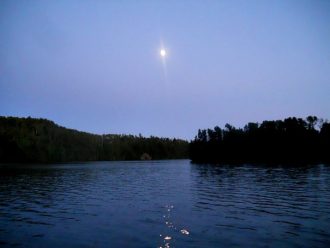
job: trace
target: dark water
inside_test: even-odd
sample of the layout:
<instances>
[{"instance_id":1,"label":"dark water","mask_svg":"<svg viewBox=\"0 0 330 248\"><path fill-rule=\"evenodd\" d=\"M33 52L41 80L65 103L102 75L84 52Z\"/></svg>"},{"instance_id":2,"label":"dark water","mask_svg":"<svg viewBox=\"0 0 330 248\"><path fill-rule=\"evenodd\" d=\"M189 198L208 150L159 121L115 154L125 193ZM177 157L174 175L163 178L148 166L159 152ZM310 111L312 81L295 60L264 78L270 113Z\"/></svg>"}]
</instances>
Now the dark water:
<instances>
[{"instance_id":1,"label":"dark water","mask_svg":"<svg viewBox=\"0 0 330 248\"><path fill-rule=\"evenodd\" d=\"M310 166L304 168L275 166L271 168L249 165L220 167L205 165L193 165L187 160L175 161L129 162L98 162L78 164L12 166L0 166L0 246L35 247L262 247L330 247L330 167L323 165Z\"/></svg>"}]
</instances>

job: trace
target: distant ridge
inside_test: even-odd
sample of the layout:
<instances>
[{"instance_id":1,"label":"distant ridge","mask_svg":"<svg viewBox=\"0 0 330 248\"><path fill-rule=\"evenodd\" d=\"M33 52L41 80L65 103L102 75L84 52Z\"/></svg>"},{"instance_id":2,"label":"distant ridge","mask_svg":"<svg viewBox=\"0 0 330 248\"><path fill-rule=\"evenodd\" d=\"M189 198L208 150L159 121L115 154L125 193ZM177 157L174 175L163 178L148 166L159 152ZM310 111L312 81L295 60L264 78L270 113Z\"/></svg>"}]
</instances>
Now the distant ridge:
<instances>
[{"instance_id":1,"label":"distant ridge","mask_svg":"<svg viewBox=\"0 0 330 248\"><path fill-rule=\"evenodd\" d=\"M148 138L140 136L107 134L108 135L97 135L66 128L58 125L52 121L46 119L7 117L0 117L0 163L7 163L18 162L22 163L31 162L39 162L43 163L58 162L83 161L112 160L139 160L143 154L149 154L151 159L179 159L188 157L188 142L180 139L175 139L152 137Z\"/></svg>"}]
</instances>

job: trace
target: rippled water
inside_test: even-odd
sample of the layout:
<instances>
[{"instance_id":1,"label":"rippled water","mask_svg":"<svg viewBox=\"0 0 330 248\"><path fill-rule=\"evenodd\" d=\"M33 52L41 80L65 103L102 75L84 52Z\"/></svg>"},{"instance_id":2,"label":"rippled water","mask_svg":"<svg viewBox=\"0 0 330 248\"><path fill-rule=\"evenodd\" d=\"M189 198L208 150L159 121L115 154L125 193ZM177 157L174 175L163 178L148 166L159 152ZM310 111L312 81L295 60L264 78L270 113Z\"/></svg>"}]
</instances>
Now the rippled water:
<instances>
[{"instance_id":1,"label":"rippled water","mask_svg":"<svg viewBox=\"0 0 330 248\"><path fill-rule=\"evenodd\" d=\"M329 247L330 241L330 167L323 165L310 166L303 168L274 166L270 168L250 165L228 166L193 165L187 160L127 162L99 162L72 164L46 165L4 165L0 167L0 246L47 247L275 247Z\"/></svg>"}]
</instances>

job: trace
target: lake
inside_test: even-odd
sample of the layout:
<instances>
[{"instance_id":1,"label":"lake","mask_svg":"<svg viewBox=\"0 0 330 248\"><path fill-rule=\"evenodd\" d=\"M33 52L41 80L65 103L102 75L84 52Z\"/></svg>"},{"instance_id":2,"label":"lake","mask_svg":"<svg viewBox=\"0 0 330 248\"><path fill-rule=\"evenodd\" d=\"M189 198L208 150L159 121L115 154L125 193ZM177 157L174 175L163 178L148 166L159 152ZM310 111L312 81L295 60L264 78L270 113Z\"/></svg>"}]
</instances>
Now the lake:
<instances>
[{"instance_id":1,"label":"lake","mask_svg":"<svg viewBox=\"0 0 330 248\"><path fill-rule=\"evenodd\" d=\"M189 160L169 160L165 161L103 162L39 165L0 165L0 246L7 247L179 247L329 247L330 241L330 166L318 165L301 167L297 166L275 166L269 167L258 165L217 166L191 164Z\"/></svg>"}]
</instances>

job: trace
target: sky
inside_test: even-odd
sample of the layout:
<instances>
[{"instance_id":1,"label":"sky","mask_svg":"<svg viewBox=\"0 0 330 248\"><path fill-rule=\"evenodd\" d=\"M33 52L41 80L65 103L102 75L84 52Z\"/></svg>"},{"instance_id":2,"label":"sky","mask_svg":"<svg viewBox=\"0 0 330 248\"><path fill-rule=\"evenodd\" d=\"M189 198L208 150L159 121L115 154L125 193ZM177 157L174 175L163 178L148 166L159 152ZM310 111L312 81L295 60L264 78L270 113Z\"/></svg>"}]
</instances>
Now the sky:
<instances>
[{"instance_id":1,"label":"sky","mask_svg":"<svg viewBox=\"0 0 330 248\"><path fill-rule=\"evenodd\" d=\"M66 127L98 134L111 133L193 139L199 128L212 128L218 124L221 128L227 123L242 128L246 123L285 118L290 116L305 117L309 115L330 119L330 1L323 0L231 1L192 1L177 0L173 1L72 1L34 1L2 0L0 4L0 115L10 116L46 118ZM168 52L164 58L159 55L162 48Z\"/></svg>"}]
</instances>

